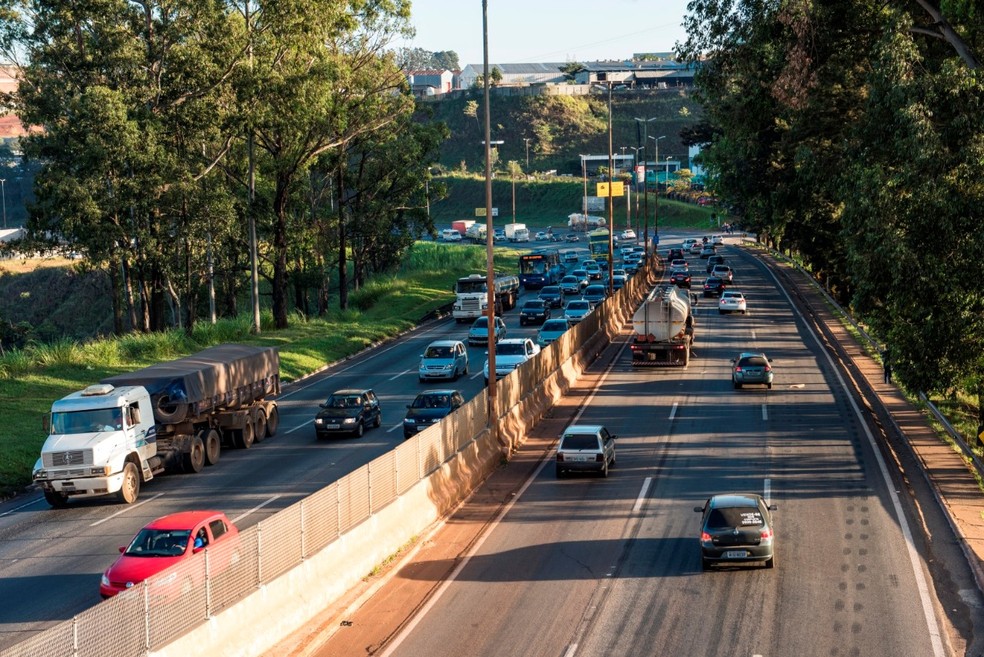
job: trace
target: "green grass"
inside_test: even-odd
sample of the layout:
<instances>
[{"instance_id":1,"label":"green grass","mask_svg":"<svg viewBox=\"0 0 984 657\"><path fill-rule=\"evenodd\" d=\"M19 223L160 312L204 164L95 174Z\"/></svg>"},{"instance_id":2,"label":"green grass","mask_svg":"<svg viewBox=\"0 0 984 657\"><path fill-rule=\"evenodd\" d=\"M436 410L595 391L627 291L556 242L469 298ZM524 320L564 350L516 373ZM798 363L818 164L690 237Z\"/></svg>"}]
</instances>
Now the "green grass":
<instances>
[{"instance_id":1,"label":"green grass","mask_svg":"<svg viewBox=\"0 0 984 657\"><path fill-rule=\"evenodd\" d=\"M517 180L515 187L516 222L524 223L534 231L550 226L566 233L569 214L582 212L584 186L581 179L559 177L543 180ZM443 184L447 191L447 198L431 203L431 216L439 227L459 219L485 220L475 217L475 208L485 208L485 178L458 174L438 177L434 181ZM655 194L649 194L650 227L658 210L658 226L679 229L684 227L712 230L717 228L717 222L712 221L711 214L722 215L719 209L661 198L657 201ZM498 208L498 216L494 220L494 228L513 222L513 186L510 180L498 178L493 181L493 207ZM627 222L626 198L615 198L613 215L615 227L624 227ZM637 210L634 196L630 212L632 224L643 221L644 199L640 196ZM605 216L607 212L592 212L593 215Z\"/></svg>"},{"instance_id":2,"label":"green grass","mask_svg":"<svg viewBox=\"0 0 984 657\"><path fill-rule=\"evenodd\" d=\"M274 331L270 311L262 312L260 335L251 334L252 317L246 316L222 320L215 325L198 323L190 339L180 329L156 334L136 334L87 342L63 340L48 344L33 344L0 357L0 408L4 408L4 422L0 424L0 496L8 496L31 482L31 471L45 438L41 420L54 400L109 376L186 355L214 344L232 342L279 347L282 381L293 381L357 351L410 329L429 313L453 301L452 284L462 274L485 271L486 255L483 247L418 242L395 275L378 277L351 294L350 309L343 311L333 308L323 319L292 316L289 329ZM496 249L496 268L516 271L517 251Z\"/></svg>"}]
</instances>

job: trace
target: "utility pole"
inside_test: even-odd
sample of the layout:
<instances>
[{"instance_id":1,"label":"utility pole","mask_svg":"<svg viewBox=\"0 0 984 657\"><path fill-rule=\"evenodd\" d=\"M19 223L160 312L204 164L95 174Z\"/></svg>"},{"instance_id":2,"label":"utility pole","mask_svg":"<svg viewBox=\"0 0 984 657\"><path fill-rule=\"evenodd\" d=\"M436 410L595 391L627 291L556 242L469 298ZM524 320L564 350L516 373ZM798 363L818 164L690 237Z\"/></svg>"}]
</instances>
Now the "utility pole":
<instances>
[{"instance_id":1,"label":"utility pole","mask_svg":"<svg viewBox=\"0 0 984 657\"><path fill-rule=\"evenodd\" d=\"M526 150L526 167L527 175L529 172L530 165L529 156L529 143L532 138L524 138L523 141L525 142Z\"/></svg>"}]
</instances>

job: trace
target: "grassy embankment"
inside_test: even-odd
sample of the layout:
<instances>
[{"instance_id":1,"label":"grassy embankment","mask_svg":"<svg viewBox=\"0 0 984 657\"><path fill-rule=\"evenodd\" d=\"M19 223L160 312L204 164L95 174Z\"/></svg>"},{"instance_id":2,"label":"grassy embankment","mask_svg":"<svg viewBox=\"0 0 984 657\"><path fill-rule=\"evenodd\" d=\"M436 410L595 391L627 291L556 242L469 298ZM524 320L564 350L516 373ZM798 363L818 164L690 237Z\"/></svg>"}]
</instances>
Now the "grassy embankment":
<instances>
[{"instance_id":1,"label":"grassy embankment","mask_svg":"<svg viewBox=\"0 0 984 657\"><path fill-rule=\"evenodd\" d=\"M584 187L582 180L564 177L534 181L517 180L515 186L516 221L525 224L533 230L545 229L548 225L566 232L569 214L581 211ZM477 219L474 208L485 207L484 178L465 175L440 176L434 180L447 186L447 198L431 203L431 215L438 227L443 227L458 219ZM720 214L721 210L688 203L659 199L657 220L660 227L711 229L711 214ZM496 228L513 222L512 183L506 179L499 178L493 181L493 207L498 208L498 215L493 222ZM618 229L627 226L626 198L614 199L614 224ZM644 198L632 198L631 221L634 228L642 221ZM656 194L649 194L650 231L653 225L653 216L657 210ZM591 214L605 217L606 213L591 212ZM593 183L589 183L589 193L593 194Z\"/></svg>"},{"instance_id":2,"label":"grassy embankment","mask_svg":"<svg viewBox=\"0 0 984 657\"><path fill-rule=\"evenodd\" d=\"M31 482L31 470L43 444L42 418L52 401L105 377L186 355L211 345L232 342L279 347L282 381L293 381L376 342L410 329L426 314L451 301L453 281L464 272L485 271L485 250L480 246L418 243L396 275L376 277L367 286L351 295L351 308L346 311L333 310L324 318L307 319L294 315L288 330L273 330L271 313L263 312L263 329L260 335L250 334L251 319L247 317L220 321L215 325L199 322L190 338L178 330L149 335L132 335L83 343L67 340L45 345L37 345L0 357L0 403L4 420L0 425L0 496L7 496ZM498 265L513 272L516 267L516 252L503 250Z\"/></svg>"}]
</instances>

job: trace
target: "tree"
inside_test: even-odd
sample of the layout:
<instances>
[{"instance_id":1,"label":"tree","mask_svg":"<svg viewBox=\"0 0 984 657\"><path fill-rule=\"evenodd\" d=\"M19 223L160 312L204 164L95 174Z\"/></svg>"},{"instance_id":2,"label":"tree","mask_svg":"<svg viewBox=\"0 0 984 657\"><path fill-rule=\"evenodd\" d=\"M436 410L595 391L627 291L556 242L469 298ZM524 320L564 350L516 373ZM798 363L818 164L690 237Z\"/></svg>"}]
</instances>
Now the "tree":
<instances>
[{"instance_id":1,"label":"tree","mask_svg":"<svg viewBox=\"0 0 984 657\"><path fill-rule=\"evenodd\" d=\"M583 63L573 61L567 63L560 67L560 70L567 81L571 83L575 82L577 74L587 70Z\"/></svg>"}]
</instances>

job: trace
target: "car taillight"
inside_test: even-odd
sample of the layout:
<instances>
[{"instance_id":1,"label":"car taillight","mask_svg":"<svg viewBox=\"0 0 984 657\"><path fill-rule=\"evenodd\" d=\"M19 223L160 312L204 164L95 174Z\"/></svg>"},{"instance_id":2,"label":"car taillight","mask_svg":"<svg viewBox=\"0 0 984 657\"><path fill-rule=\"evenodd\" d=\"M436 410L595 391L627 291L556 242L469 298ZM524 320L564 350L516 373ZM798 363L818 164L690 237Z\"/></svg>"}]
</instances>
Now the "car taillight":
<instances>
[{"instance_id":1,"label":"car taillight","mask_svg":"<svg viewBox=\"0 0 984 657\"><path fill-rule=\"evenodd\" d=\"M774 537L771 528L766 528L761 531L761 539L764 541L770 540Z\"/></svg>"},{"instance_id":2,"label":"car taillight","mask_svg":"<svg viewBox=\"0 0 984 657\"><path fill-rule=\"evenodd\" d=\"M559 462L563 462L564 460L564 455L561 453L557 453L556 458L557 461Z\"/></svg>"},{"instance_id":3,"label":"car taillight","mask_svg":"<svg viewBox=\"0 0 984 657\"><path fill-rule=\"evenodd\" d=\"M766 365L764 369L766 372L770 372L771 370L771 366L767 365Z\"/></svg>"},{"instance_id":4,"label":"car taillight","mask_svg":"<svg viewBox=\"0 0 984 657\"><path fill-rule=\"evenodd\" d=\"M713 539L712 538L710 534L706 532L702 532L701 535L700 540L703 542L709 542Z\"/></svg>"},{"instance_id":5,"label":"car taillight","mask_svg":"<svg viewBox=\"0 0 984 657\"><path fill-rule=\"evenodd\" d=\"M740 373L742 372L742 368L740 366L736 366L734 370L736 373Z\"/></svg>"}]
</instances>

